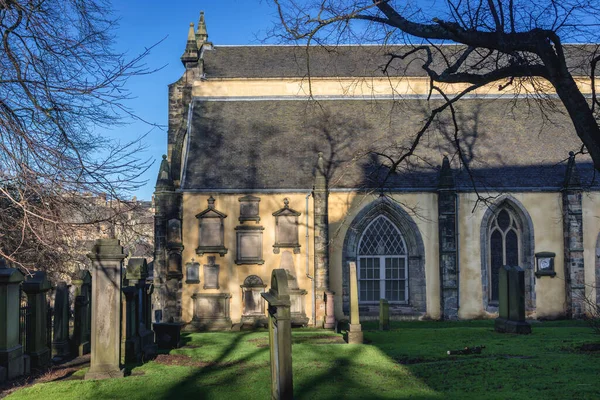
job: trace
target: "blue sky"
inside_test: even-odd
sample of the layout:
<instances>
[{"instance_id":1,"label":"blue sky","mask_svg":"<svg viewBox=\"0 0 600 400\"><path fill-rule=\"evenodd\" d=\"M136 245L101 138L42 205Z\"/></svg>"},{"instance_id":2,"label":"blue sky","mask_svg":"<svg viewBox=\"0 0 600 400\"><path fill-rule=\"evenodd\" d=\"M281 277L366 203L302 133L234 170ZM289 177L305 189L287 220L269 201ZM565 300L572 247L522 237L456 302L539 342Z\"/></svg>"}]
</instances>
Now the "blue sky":
<instances>
[{"instance_id":1,"label":"blue sky","mask_svg":"<svg viewBox=\"0 0 600 400\"><path fill-rule=\"evenodd\" d=\"M132 78L127 86L135 98L127 103L137 115L146 120L166 126L162 129L152 128L146 124L138 122L112 129L104 133L125 143L147 133L144 141L147 149L140 157L153 159L155 164L142 176L148 183L133 194L139 199L151 200L162 153L166 153L167 143L167 95L168 85L178 79L184 71L179 59L185 48L189 22L197 23L200 10L204 11L210 40L216 45L249 44L258 44L276 19L273 8L264 0L217 0L207 1L175 0L170 2L151 0L126 0L113 2L116 17L120 18L120 26L116 33L116 50L124 51L133 56L163 39L146 60L147 68L154 69L164 66L163 69L151 75Z\"/></svg>"}]
</instances>

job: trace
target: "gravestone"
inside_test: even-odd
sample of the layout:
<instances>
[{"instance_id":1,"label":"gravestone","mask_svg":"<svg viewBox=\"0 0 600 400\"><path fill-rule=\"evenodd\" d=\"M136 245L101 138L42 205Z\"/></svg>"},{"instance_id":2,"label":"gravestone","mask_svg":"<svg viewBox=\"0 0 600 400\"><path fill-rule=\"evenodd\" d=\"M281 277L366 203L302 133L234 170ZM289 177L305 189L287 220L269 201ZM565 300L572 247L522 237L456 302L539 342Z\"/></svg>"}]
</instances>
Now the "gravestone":
<instances>
[{"instance_id":1,"label":"gravestone","mask_svg":"<svg viewBox=\"0 0 600 400\"><path fill-rule=\"evenodd\" d=\"M19 342L20 330L19 318L20 306L20 285L24 278L23 274L16 268L7 268L5 261L0 258L0 375L4 375L8 380L23 375L25 366L22 346Z\"/></svg>"},{"instance_id":2,"label":"gravestone","mask_svg":"<svg viewBox=\"0 0 600 400\"><path fill-rule=\"evenodd\" d=\"M30 357L32 368L39 369L46 367L50 364L50 350L47 344L48 327L47 322L47 292L51 289L51 285L47 278L46 272L36 271L33 276L28 278L22 285L22 289L27 295L29 311L29 316L26 325L27 329L26 338L26 345L27 353Z\"/></svg>"},{"instance_id":3,"label":"gravestone","mask_svg":"<svg viewBox=\"0 0 600 400\"><path fill-rule=\"evenodd\" d=\"M139 362L141 358L141 353L140 338L138 334L139 322L139 296L138 289L135 285L129 284L128 280L125 280L122 290L123 295L121 331L121 349L122 363L132 363Z\"/></svg>"},{"instance_id":4,"label":"gravestone","mask_svg":"<svg viewBox=\"0 0 600 400\"><path fill-rule=\"evenodd\" d=\"M151 297L152 288L147 285L146 280L148 277L148 266L146 258L136 257L130 259L127 266L126 277L127 284L135 293L134 298L135 305L129 308L130 315L127 320L131 324L131 332L128 333L133 336L126 344L126 349L125 356L126 360L138 360L143 356L144 360L153 357L156 353L156 346L154 343L154 333L151 329L151 309Z\"/></svg>"},{"instance_id":5,"label":"gravestone","mask_svg":"<svg viewBox=\"0 0 600 400\"><path fill-rule=\"evenodd\" d=\"M354 261L349 262L350 282L350 322L347 334L347 340L348 344L363 344L363 333L361 327L359 313L358 290L358 286L356 264Z\"/></svg>"},{"instance_id":6,"label":"gravestone","mask_svg":"<svg viewBox=\"0 0 600 400\"><path fill-rule=\"evenodd\" d=\"M335 324L336 322L335 317L334 296L334 292L329 291L325 291L326 311L325 321L323 327L326 329L331 329L335 328Z\"/></svg>"},{"instance_id":7,"label":"gravestone","mask_svg":"<svg viewBox=\"0 0 600 400\"><path fill-rule=\"evenodd\" d=\"M58 283L55 291L54 312L52 350L55 359L60 360L69 356L70 352L69 335L69 321L70 317L69 302L69 287L66 282L62 281Z\"/></svg>"},{"instance_id":8,"label":"gravestone","mask_svg":"<svg viewBox=\"0 0 600 400\"><path fill-rule=\"evenodd\" d=\"M81 356L90 352L91 321L91 275L89 271L85 270L79 270L72 281L75 288L74 333L73 331L72 347L73 351L77 356Z\"/></svg>"},{"instance_id":9,"label":"gravestone","mask_svg":"<svg viewBox=\"0 0 600 400\"><path fill-rule=\"evenodd\" d=\"M389 304L388 300L384 299L380 299L379 320L379 330L389 330L390 328L389 309Z\"/></svg>"},{"instance_id":10,"label":"gravestone","mask_svg":"<svg viewBox=\"0 0 600 400\"><path fill-rule=\"evenodd\" d=\"M291 315L292 325L297 326L306 326L309 320L305 313L304 302L304 298L308 292L304 289L300 289L297 281L292 253L289 251L283 251L279 268L285 270L288 278L288 288L291 304Z\"/></svg>"},{"instance_id":11,"label":"gravestone","mask_svg":"<svg viewBox=\"0 0 600 400\"><path fill-rule=\"evenodd\" d=\"M242 325L261 326L266 326L265 307L264 301L261 295L264 291L266 286L263 282L261 278L256 275L249 275L244 281L243 285L240 286L242 290L242 297L243 311L241 321Z\"/></svg>"},{"instance_id":12,"label":"gravestone","mask_svg":"<svg viewBox=\"0 0 600 400\"><path fill-rule=\"evenodd\" d=\"M525 281L524 270L520 267L503 266L499 271L499 316L495 321L495 330L502 333L508 333L527 334L531 333L531 325L525 319Z\"/></svg>"},{"instance_id":13,"label":"gravestone","mask_svg":"<svg viewBox=\"0 0 600 400\"><path fill-rule=\"evenodd\" d=\"M121 293L123 260L126 256L118 239L99 239L95 243L91 251L88 255L92 262L92 318L91 355L89 371L85 374L85 379L104 379L124 376L124 372L120 367L121 331L120 327L121 319Z\"/></svg>"},{"instance_id":14,"label":"gravestone","mask_svg":"<svg viewBox=\"0 0 600 400\"><path fill-rule=\"evenodd\" d=\"M278 400L293 399L292 349L291 320L290 308L291 304L289 295L287 274L285 270L279 269L272 270L271 287L268 293L263 293L262 296L268 303L269 323L270 362L271 370L271 399Z\"/></svg>"}]
</instances>

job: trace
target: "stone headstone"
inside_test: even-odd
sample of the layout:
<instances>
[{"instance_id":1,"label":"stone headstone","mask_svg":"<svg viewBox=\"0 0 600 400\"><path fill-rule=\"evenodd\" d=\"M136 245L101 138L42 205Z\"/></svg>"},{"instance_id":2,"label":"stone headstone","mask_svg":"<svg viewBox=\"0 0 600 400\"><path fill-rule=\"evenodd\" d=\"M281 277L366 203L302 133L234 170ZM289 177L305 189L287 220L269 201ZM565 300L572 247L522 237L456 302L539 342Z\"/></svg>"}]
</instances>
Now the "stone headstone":
<instances>
[{"instance_id":1,"label":"stone headstone","mask_svg":"<svg viewBox=\"0 0 600 400\"><path fill-rule=\"evenodd\" d=\"M6 379L11 379L20 376L24 373L24 367L23 346L19 344L20 328L19 320L20 306L20 285L24 278L23 274L18 269L12 268L6 268L5 265L0 265L0 376L4 367Z\"/></svg>"},{"instance_id":2,"label":"stone headstone","mask_svg":"<svg viewBox=\"0 0 600 400\"><path fill-rule=\"evenodd\" d=\"M388 300L384 299L380 299L379 320L379 330L389 330L390 328L389 309L389 304Z\"/></svg>"},{"instance_id":3,"label":"stone headstone","mask_svg":"<svg viewBox=\"0 0 600 400\"><path fill-rule=\"evenodd\" d=\"M261 278L256 275L249 275L244 281L243 285L240 286L242 290L242 297L243 311L241 321L243 325L250 325L254 326L261 325L266 325L265 308L265 303L261 295L264 291L266 286L263 282Z\"/></svg>"},{"instance_id":4,"label":"stone headstone","mask_svg":"<svg viewBox=\"0 0 600 400\"><path fill-rule=\"evenodd\" d=\"M297 281L292 252L288 251L284 251L281 256L280 269L285 269L288 280L288 287L291 304L291 315L292 325L297 326L306 326L309 320L305 313L304 303L304 299L307 293L307 290L300 289Z\"/></svg>"},{"instance_id":5,"label":"stone headstone","mask_svg":"<svg viewBox=\"0 0 600 400\"><path fill-rule=\"evenodd\" d=\"M499 270L499 316L495 321L495 330L502 333L508 333L527 334L531 333L531 325L525 321L525 281L524 270L517 266L513 267L505 266Z\"/></svg>"},{"instance_id":6,"label":"stone headstone","mask_svg":"<svg viewBox=\"0 0 600 400\"><path fill-rule=\"evenodd\" d=\"M104 379L124 376L124 371L120 368L121 332L120 326L121 322L121 294L123 261L126 256L118 239L99 239L95 243L91 251L88 255L92 262L92 327L90 368L84 379Z\"/></svg>"},{"instance_id":7,"label":"stone headstone","mask_svg":"<svg viewBox=\"0 0 600 400\"><path fill-rule=\"evenodd\" d=\"M69 286L63 281L58 283L55 291L54 312L52 351L55 358L59 360L69 356L70 352L69 333L69 320L70 314L69 305Z\"/></svg>"},{"instance_id":8,"label":"stone headstone","mask_svg":"<svg viewBox=\"0 0 600 400\"><path fill-rule=\"evenodd\" d=\"M271 398L276 400L293 399L292 347L291 322L290 308L291 304L289 295L287 274L285 270L279 269L272 270L271 287L268 293L263 293L262 296L268 302L269 320L269 332L270 354L271 376Z\"/></svg>"},{"instance_id":9,"label":"stone headstone","mask_svg":"<svg viewBox=\"0 0 600 400\"><path fill-rule=\"evenodd\" d=\"M360 322L359 312L358 291L358 285L356 263L353 261L349 262L350 282L350 323L347 335L347 342L350 344L363 344L363 334Z\"/></svg>"},{"instance_id":10,"label":"stone headstone","mask_svg":"<svg viewBox=\"0 0 600 400\"><path fill-rule=\"evenodd\" d=\"M90 353L91 323L91 275L89 271L85 270L80 270L72 280L72 284L75 286L75 292L74 329L72 341L72 348L74 353L80 356Z\"/></svg>"},{"instance_id":11,"label":"stone headstone","mask_svg":"<svg viewBox=\"0 0 600 400\"><path fill-rule=\"evenodd\" d=\"M50 350L47 345L48 326L47 321L47 292L51 289L51 285L47 278L46 272L36 271L33 275L26 280L22 285L22 289L27 295L29 311L29 316L27 322L26 345L27 353L30 357L31 367L35 369L40 369L50 365Z\"/></svg>"},{"instance_id":12,"label":"stone headstone","mask_svg":"<svg viewBox=\"0 0 600 400\"><path fill-rule=\"evenodd\" d=\"M336 324L335 316L334 297L334 293L330 291L325 291L326 311L325 321L323 327L326 329L331 329L335 328L335 322Z\"/></svg>"}]
</instances>

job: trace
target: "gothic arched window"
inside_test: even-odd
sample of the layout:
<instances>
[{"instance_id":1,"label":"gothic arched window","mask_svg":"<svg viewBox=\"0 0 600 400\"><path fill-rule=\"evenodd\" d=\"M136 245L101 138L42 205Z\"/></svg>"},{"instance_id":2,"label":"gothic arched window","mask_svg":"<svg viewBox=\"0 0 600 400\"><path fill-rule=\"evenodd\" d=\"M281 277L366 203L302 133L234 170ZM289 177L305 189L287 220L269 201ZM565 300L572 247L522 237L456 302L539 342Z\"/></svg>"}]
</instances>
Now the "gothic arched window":
<instances>
[{"instance_id":1,"label":"gothic arched window","mask_svg":"<svg viewBox=\"0 0 600 400\"><path fill-rule=\"evenodd\" d=\"M488 260L490 285L489 302L498 302L499 282L499 270L503 265L516 266L521 266L521 243L522 229L515 215L509 208L503 207L495 216L490 225L488 232L489 243Z\"/></svg>"},{"instance_id":2,"label":"gothic arched window","mask_svg":"<svg viewBox=\"0 0 600 400\"><path fill-rule=\"evenodd\" d=\"M360 239L358 249L358 257L359 302L364 303L380 302L381 297L391 302L408 302L408 256L405 242L398 228L387 218L383 216L378 216L365 229Z\"/></svg>"}]
</instances>

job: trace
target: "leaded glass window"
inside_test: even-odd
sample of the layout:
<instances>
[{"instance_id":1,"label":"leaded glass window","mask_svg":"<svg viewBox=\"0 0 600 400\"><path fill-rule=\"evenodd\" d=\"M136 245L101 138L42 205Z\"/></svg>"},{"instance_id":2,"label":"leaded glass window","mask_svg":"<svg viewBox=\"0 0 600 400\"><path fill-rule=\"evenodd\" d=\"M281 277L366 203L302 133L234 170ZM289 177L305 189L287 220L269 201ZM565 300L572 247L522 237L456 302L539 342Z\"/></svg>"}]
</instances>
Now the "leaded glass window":
<instances>
[{"instance_id":1,"label":"leaded glass window","mask_svg":"<svg viewBox=\"0 0 600 400\"><path fill-rule=\"evenodd\" d=\"M499 269L504 265L516 266L521 265L520 248L521 228L519 223L513 212L506 208L502 208L496 215L490 226L489 232L489 244L490 292L490 301L494 302L498 302L498 291Z\"/></svg>"},{"instance_id":2,"label":"leaded glass window","mask_svg":"<svg viewBox=\"0 0 600 400\"><path fill-rule=\"evenodd\" d=\"M363 233L358 246L359 269L358 273L359 283L359 302L364 303L372 303L384 298L391 302L408 302L408 279L406 246L401 234L394 224L384 216L379 216L369 224Z\"/></svg>"}]
</instances>

